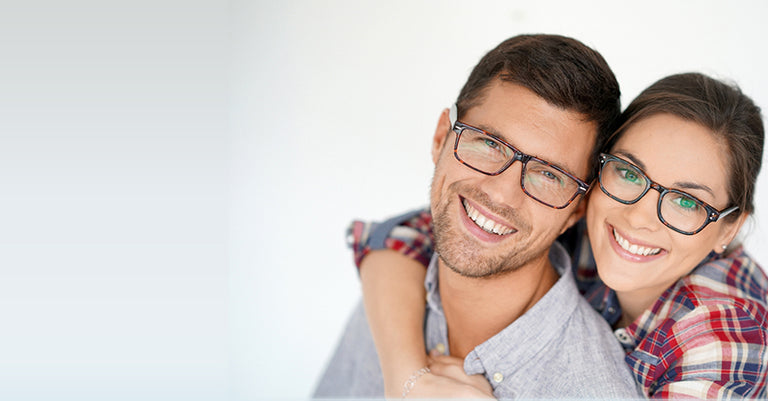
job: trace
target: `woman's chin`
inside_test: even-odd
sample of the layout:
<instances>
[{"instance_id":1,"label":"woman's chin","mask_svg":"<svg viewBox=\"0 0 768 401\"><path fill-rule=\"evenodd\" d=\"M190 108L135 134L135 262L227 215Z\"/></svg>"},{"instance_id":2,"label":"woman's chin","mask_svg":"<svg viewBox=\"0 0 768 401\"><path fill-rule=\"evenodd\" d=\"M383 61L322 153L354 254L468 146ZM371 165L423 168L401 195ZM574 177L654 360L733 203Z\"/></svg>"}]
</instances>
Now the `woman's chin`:
<instances>
[{"instance_id":1,"label":"woman's chin","mask_svg":"<svg viewBox=\"0 0 768 401\"><path fill-rule=\"evenodd\" d=\"M627 292L639 289L638 283L643 282L642 278L635 277L632 275L615 271L607 271L598 267L598 273L601 280L605 285L617 292Z\"/></svg>"}]
</instances>

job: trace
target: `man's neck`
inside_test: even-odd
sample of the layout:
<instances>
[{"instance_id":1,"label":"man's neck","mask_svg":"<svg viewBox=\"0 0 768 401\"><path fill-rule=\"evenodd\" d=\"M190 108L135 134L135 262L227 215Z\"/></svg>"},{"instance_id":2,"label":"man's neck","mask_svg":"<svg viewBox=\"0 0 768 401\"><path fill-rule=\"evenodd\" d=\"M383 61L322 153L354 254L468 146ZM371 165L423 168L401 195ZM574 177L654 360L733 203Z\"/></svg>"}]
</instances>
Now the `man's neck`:
<instances>
[{"instance_id":1,"label":"man's neck","mask_svg":"<svg viewBox=\"0 0 768 401\"><path fill-rule=\"evenodd\" d=\"M521 316L541 299L559 278L548 257L545 253L543 257L531 262L515 271L488 278L470 278L462 276L447 267L442 260L438 260L439 290L447 324L450 355L463 358L478 345L497 334Z\"/></svg>"}]
</instances>

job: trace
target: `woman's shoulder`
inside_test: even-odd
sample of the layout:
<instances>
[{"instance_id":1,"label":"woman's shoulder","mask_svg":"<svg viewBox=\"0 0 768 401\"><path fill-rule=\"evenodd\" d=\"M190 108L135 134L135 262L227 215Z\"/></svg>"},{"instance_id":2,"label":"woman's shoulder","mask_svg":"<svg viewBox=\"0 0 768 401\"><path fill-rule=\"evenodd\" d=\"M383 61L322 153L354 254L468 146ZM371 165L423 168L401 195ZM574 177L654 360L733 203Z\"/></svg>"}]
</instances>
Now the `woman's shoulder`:
<instances>
[{"instance_id":1,"label":"woman's shoulder","mask_svg":"<svg viewBox=\"0 0 768 401\"><path fill-rule=\"evenodd\" d=\"M741 315L741 319L750 319L760 326L766 329L766 317L768 313L768 305L766 301L768 294L768 278L762 268L744 251L743 247L739 247L728 254L710 258L702 263L672 287L668 299L678 306L673 313L677 321L685 317L690 318L711 316L719 316L720 311L732 310Z\"/></svg>"},{"instance_id":2,"label":"woman's shoulder","mask_svg":"<svg viewBox=\"0 0 768 401\"><path fill-rule=\"evenodd\" d=\"M627 355L627 361L634 372L642 372L643 384L647 388L664 386L674 382L718 383L723 386L750 386L750 394L764 394L768 363L768 328L766 322L766 292L768 280L760 267L740 248L725 256L707 261L669 289L644 316L637 327L633 327L639 340L636 348Z\"/></svg>"},{"instance_id":3,"label":"woman's shoulder","mask_svg":"<svg viewBox=\"0 0 768 401\"><path fill-rule=\"evenodd\" d=\"M708 261L667 291L646 314L642 324L635 328L640 341L635 349L627 355L627 362L641 379L645 390L659 395L658 390L679 382L681 386L710 386L732 389L738 386L739 394L764 397L768 363L768 328L766 322L765 275L751 258L738 252L716 260Z\"/></svg>"}]
</instances>

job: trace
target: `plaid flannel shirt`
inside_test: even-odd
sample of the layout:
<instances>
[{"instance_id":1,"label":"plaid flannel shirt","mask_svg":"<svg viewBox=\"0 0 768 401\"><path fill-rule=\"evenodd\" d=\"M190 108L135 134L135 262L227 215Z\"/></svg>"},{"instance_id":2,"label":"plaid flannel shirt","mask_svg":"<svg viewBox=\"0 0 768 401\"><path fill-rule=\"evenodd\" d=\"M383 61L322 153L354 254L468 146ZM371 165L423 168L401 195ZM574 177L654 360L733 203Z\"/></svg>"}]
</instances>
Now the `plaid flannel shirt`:
<instances>
[{"instance_id":1,"label":"plaid flannel shirt","mask_svg":"<svg viewBox=\"0 0 768 401\"><path fill-rule=\"evenodd\" d=\"M657 301L628 327L615 330L616 336L627 352L626 360L637 382L650 398L694 398L698 399L763 398L767 397L768 341L768 325L766 321L768 280L760 267L740 247L724 255L712 254L690 273L664 292ZM430 215L427 208L393 218L381 224L356 221L349 228L349 242L354 251L356 266L370 250L386 248L393 249L415 259L426 267L433 252L433 240ZM612 325L621 317L621 310L615 293L601 282L596 272L583 221L558 239L574 257L575 278L580 291L595 309Z\"/></svg>"}]
</instances>

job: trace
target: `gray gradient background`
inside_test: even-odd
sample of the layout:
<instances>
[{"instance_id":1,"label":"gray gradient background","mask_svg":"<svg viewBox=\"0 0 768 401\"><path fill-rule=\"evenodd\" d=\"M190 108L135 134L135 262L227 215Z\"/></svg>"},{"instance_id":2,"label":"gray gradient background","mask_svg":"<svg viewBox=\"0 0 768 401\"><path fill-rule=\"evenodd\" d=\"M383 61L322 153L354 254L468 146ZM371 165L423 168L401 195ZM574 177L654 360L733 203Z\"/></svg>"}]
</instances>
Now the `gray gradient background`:
<instances>
[{"instance_id":1,"label":"gray gradient background","mask_svg":"<svg viewBox=\"0 0 768 401\"><path fill-rule=\"evenodd\" d=\"M308 396L360 291L343 235L345 226L351 218L379 219L426 203L432 168L429 152L431 136L440 111L451 103L475 62L500 40L522 32L553 32L575 37L598 49L612 66L622 86L624 105L652 81L671 73L693 70L733 79L768 111L768 56L765 52L767 2L747 1L725 6L713 1L650 1L640 6L604 1L481 2L471 5L455 1L326 2L170 1L3 1L0 12L0 399L134 400L302 399ZM763 173L758 184L757 214L750 225L747 246L764 266L768 265L768 174Z\"/></svg>"}]
</instances>

